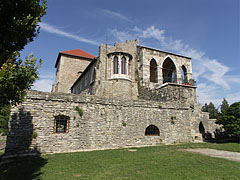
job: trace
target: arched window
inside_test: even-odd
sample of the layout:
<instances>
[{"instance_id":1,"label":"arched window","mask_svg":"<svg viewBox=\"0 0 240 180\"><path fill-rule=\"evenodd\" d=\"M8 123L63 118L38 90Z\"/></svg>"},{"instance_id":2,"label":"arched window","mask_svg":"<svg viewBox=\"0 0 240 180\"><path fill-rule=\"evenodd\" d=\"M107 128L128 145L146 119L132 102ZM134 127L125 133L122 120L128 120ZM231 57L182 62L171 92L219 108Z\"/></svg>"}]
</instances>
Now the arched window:
<instances>
[{"instance_id":1,"label":"arched window","mask_svg":"<svg viewBox=\"0 0 240 180\"><path fill-rule=\"evenodd\" d=\"M148 136L159 136L160 134L159 130L156 126L152 125L150 125L146 128L145 133L145 135Z\"/></svg>"},{"instance_id":2,"label":"arched window","mask_svg":"<svg viewBox=\"0 0 240 180\"><path fill-rule=\"evenodd\" d=\"M59 116L55 116L54 123L54 132L57 133L67 133L68 131L70 117L69 116L61 115L57 115Z\"/></svg>"},{"instance_id":3,"label":"arched window","mask_svg":"<svg viewBox=\"0 0 240 180\"><path fill-rule=\"evenodd\" d=\"M118 57L116 56L114 57L114 61L113 65L114 67L113 66L114 72L114 74L118 74Z\"/></svg>"},{"instance_id":4,"label":"arched window","mask_svg":"<svg viewBox=\"0 0 240 180\"><path fill-rule=\"evenodd\" d=\"M163 83L169 82L173 82L176 83L177 81L176 72L176 68L172 60L168 57L169 58L166 58L163 64L162 70L163 76Z\"/></svg>"},{"instance_id":5,"label":"arched window","mask_svg":"<svg viewBox=\"0 0 240 180\"><path fill-rule=\"evenodd\" d=\"M124 55L121 59L121 74L126 74L126 59Z\"/></svg>"},{"instance_id":6,"label":"arched window","mask_svg":"<svg viewBox=\"0 0 240 180\"><path fill-rule=\"evenodd\" d=\"M181 75L182 83L188 83L187 72L187 70L185 66L183 65L181 68Z\"/></svg>"},{"instance_id":7,"label":"arched window","mask_svg":"<svg viewBox=\"0 0 240 180\"><path fill-rule=\"evenodd\" d=\"M157 64L155 60L153 58L150 62L150 82L152 82L157 83L158 81L157 68Z\"/></svg>"}]
</instances>

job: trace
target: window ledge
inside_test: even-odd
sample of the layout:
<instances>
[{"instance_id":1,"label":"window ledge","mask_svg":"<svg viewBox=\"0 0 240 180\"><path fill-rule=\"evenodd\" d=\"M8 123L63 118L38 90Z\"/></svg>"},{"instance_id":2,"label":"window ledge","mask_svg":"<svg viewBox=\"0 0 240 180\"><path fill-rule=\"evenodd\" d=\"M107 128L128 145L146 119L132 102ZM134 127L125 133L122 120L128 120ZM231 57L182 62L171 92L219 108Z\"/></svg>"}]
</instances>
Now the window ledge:
<instances>
[{"instance_id":1,"label":"window ledge","mask_svg":"<svg viewBox=\"0 0 240 180\"><path fill-rule=\"evenodd\" d=\"M113 77L108 80L126 80L132 82L132 80L128 78L124 77Z\"/></svg>"}]
</instances>

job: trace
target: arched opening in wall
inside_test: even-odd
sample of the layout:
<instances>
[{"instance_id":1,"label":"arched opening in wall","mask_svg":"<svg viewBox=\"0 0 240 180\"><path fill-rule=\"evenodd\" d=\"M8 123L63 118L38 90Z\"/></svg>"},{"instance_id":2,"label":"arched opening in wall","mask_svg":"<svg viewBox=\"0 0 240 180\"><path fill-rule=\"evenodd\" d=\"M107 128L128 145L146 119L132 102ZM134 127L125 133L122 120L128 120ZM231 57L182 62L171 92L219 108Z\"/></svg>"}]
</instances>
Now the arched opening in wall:
<instances>
[{"instance_id":1,"label":"arched opening in wall","mask_svg":"<svg viewBox=\"0 0 240 180\"><path fill-rule=\"evenodd\" d=\"M188 84L189 82L188 81L187 74L187 70L185 66L183 65L181 68L181 75L182 83L184 84Z\"/></svg>"},{"instance_id":2,"label":"arched opening in wall","mask_svg":"<svg viewBox=\"0 0 240 180\"><path fill-rule=\"evenodd\" d=\"M114 58L113 62L114 60L113 64L113 68L114 74L118 74L118 57L116 56L114 56Z\"/></svg>"},{"instance_id":3,"label":"arched opening in wall","mask_svg":"<svg viewBox=\"0 0 240 180\"><path fill-rule=\"evenodd\" d=\"M176 69L175 65L172 60L168 57L169 58L166 58L163 64L162 70L163 76L163 83L169 82L176 83L177 81Z\"/></svg>"},{"instance_id":4,"label":"arched opening in wall","mask_svg":"<svg viewBox=\"0 0 240 180\"><path fill-rule=\"evenodd\" d=\"M150 125L146 128L145 133L145 135L148 136L159 136L160 134L160 132L158 128L154 125Z\"/></svg>"},{"instance_id":5,"label":"arched opening in wall","mask_svg":"<svg viewBox=\"0 0 240 180\"><path fill-rule=\"evenodd\" d=\"M156 61L154 59L153 58L150 62L150 82L152 82L157 83L158 81L157 65Z\"/></svg>"},{"instance_id":6,"label":"arched opening in wall","mask_svg":"<svg viewBox=\"0 0 240 180\"><path fill-rule=\"evenodd\" d=\"M204 126L202 122L200 122L199 125L199 131L202 135L203 139L205 138L205 130Z\"/></svg>"},{"instance_id":7,"label":"arched opening in wall","mask_svg":"<svg viewBox=\"0 0 240 180\"><path fill-rule=\"evenodd\" d=\"M126 59L124 55L121 59L121 74L126 74Z\"/></svg>"},{"instance_id":8,"label":"arched opening in wall","mask_svg":"<svg viewBox=\"0 0 240 180\"><path fill-rule=\"evenodd\" d=\"M70 118L69 116L61 115L57 115L59 116L55 116L54 123L54 132L57 133L68 133L69 126L69 122Z\"/></svg>"}]
</instances>

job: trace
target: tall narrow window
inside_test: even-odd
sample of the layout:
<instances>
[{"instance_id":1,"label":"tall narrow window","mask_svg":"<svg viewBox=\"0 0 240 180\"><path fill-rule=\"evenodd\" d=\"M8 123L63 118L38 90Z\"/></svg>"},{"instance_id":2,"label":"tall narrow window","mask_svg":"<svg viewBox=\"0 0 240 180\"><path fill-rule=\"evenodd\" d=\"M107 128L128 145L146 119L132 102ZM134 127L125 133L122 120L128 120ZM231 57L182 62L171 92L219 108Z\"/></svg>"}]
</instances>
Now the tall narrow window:
<instances>
[{"instance_id":1,"label":"tall narrow window","mask_svg":"<svg viewBox=\"0 0 240 180\"><path fill-rule=\"evenodd\" d=\"M156 61L154 59L153 58L150 62L150 82L152 82L157 83L158 81L157 65Z\"/></svg>"},{"instance_id":2,"label":"tall narrow window","mask_svg":"<svg viewBox=\"0 0 240 180\"><path fill-rule=\"evenodd\" d=\"M188 81L187 74L187 70L185 66L183 65L181 68L181 75L182 83L190 83Z\"/></svg>"},{"instance_id":3,"label":"tall narrow window","mask_svg":"<svg viewBox=\"0 0 240 180\"><path fill-rule=\"evenodd\" d=\"M124 55L121 60L121 74L126 74L126 59Z\"/></svg>"},{"instance_id":4,"label":"tall narrow window","mask_svg":"<svg viewBox=\"0 0 240 180\"><path fill-rule=\"evenodd\" d=\"M114 61L113 65L114 67L113 66L114 72L114 74L118 74L118 57L116 56L114 57Z\"/></svg>"},{"instance_id":5,"label":"tall narrow window","mask_svg":"<svg viewBox=\"0 0 240 180\"><path fill-rule=\"evenodd\" d=\"M61 115L59 115L55 117L54 124L54 129L55 133L66 133L68 132L69 122L70 119L69 116Z\"/></svg>"}]
</instances>

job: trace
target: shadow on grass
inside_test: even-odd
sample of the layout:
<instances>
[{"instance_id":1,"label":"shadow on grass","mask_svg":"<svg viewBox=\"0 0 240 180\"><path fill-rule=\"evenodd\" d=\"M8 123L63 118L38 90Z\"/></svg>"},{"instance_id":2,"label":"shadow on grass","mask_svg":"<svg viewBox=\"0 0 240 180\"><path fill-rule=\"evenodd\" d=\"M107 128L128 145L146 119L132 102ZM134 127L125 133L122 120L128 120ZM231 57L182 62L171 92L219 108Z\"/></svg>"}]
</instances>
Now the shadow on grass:
<instances>
[{"instance_id":1,"label":"shadow on grass","mask_svg":"<svg viewBox=\"0 0 240 180\"><path fill-rule=\"evenodd\" d=\"M11 161L11 162L3 164L0 167L0 180L14 180L18 179L27 180L31 180L35 179L37 180L41 180L41 176L42 172L41 171L41 167L42 167L47 163L47 159L45 159L39 156L36 156L32 157L26 157L16 158Z\"/></svg>"}]
</instances>

